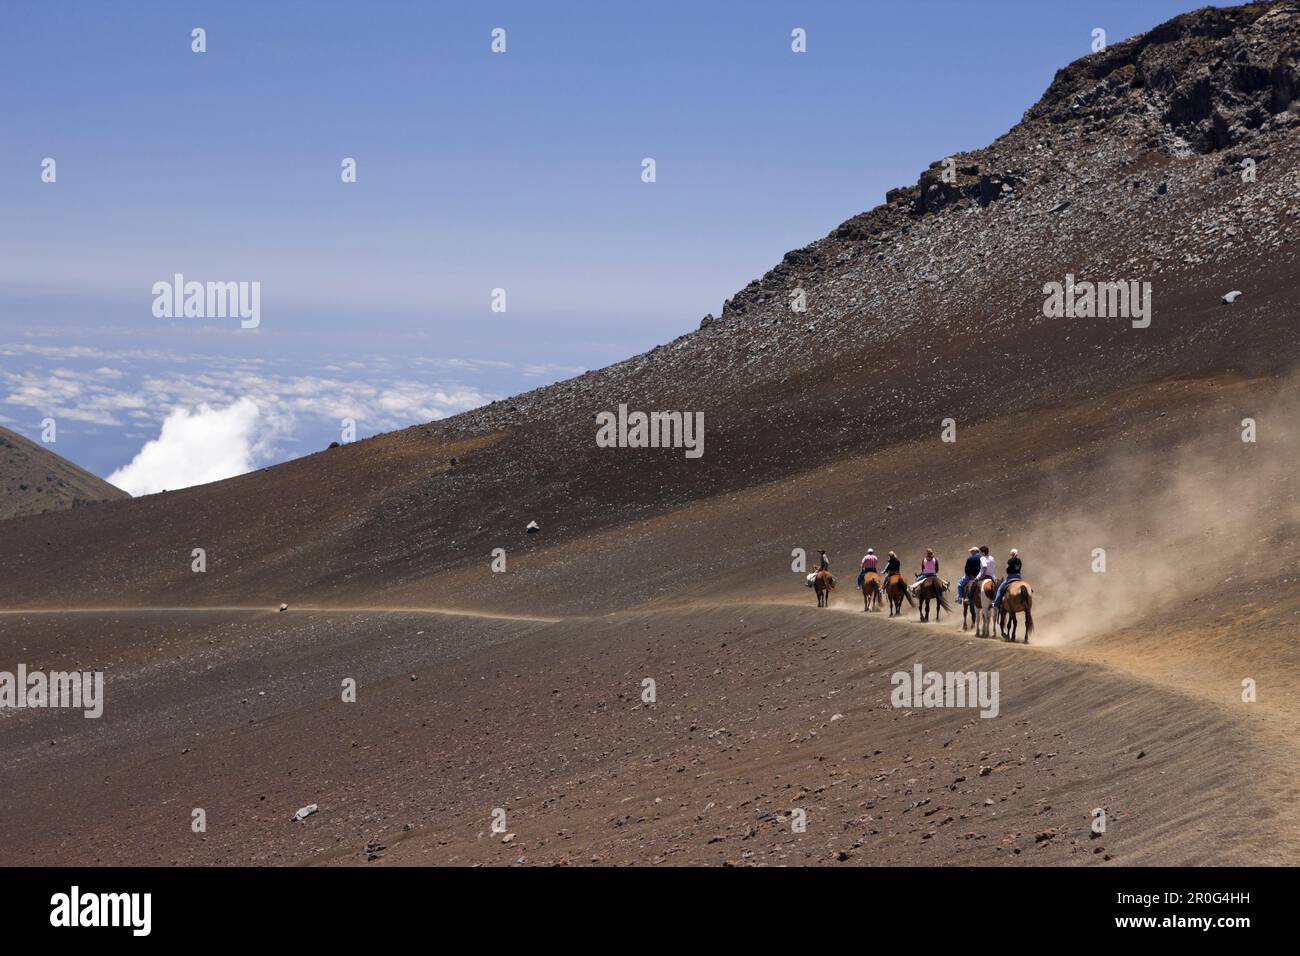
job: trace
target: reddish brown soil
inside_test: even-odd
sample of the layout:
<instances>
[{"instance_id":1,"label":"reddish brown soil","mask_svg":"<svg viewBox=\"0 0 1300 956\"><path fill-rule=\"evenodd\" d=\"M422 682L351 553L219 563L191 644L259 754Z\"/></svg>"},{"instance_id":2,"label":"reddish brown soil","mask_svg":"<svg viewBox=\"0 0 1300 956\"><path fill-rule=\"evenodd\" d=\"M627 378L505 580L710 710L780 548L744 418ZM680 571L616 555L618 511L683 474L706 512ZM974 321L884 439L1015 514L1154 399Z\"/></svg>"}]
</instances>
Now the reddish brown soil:
<instances>
[{"instance_id":1,"label":"reddish brown soil","mask_svg":"<svg viewBox=\"0 0 1300 956\"><path fill-rule=\"evenodd\" d=\"M790 255L698 332L623 363L464 415L345 446L221 483L0 524L0 669L76 666L108 672L103 719L53 711L0 712L0 863L885 863L1297 863L1300 831L1295 821L1300 531L1296 460L1300 150L1285 109L1229 146L1204 149L1208 117L1169 117L1168 98L1191 64L1209 64L1215 85L1259 75L1229 65L1294 42L1300 11L1256 5L1233 13L1209 11L1065 70L1026 121L987 149L959 155L966 191L936 204L929 179ZM924 625L863 614L851 577L862 550L896 548L909 570L931 546L951 579L972 543L1023 550L1038 628L1029 647L963 638L953 621ZM997 670L1002 681L1001 715L890 706L889 674L919 664L934 670ZM620 405L706 412L706 451L596 448L594 414ZM1045 319L1042 287L1070 272L1100 280L1150 279L1154 321ZM827 547L840 583L831 609L817 610L794 551ZM1094 840L1087 826L1095 807L1108 810L1108 832ZM1257 183L1242 182L1235 163L1259 156ZM807 290L809 312L791 313L786 293ZM1212 90L1229 112L1248 92ZM191 572L192 548L207 549L208 572ZM358 703L340 700L345 678L358 680ZM644 678L658 682L653 707L639 699ZM207 811L207 833L190 831L193 809ZM795 833L787 814L806 811L807 832ZM320 812L297 824L289 816L312 802ZM494 548L506 549L507 571L492 571ZM1242 442L1243 420L1257 424L1258 441ZM511 838L490 831L498 807Z\"/></svg>"}]
</instances>

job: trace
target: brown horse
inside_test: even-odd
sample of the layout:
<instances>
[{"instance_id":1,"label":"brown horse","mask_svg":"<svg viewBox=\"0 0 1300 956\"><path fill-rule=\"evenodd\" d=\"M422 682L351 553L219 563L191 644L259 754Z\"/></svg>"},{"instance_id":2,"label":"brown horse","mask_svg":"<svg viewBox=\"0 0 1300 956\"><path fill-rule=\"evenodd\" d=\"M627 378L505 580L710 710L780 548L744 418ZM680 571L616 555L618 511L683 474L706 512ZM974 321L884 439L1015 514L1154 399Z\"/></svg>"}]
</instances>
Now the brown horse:
<instances>
[{"instance_id":1,"label":"brown horse","mask_svg":"<svg viewBox=\"0 0 1300 956\"><path fill-rule=\"evenodd\" d=\"M929 620L930 605L931 601L935 601L935 622L940 621L940 608L951 611L943 594L943 587L937 575L932 575L922 579L917 586L917 598L919 609L919 621L924 622Z\"/></svg>"},{"instance_id":2,"label":"brown horse","mask_svg":"<svg viewBox=\"0 0 1300 956\"><path fill-rule=\"evenodd\" d=\"M829 603L829 595L835 584L835 579L828 570L820 570L815 573L813 587L816 593L819 607L827 607Z\"/></svg>"},{"instance_id":3,"label":"brown horse","mask_svg":"<svg viewBox=\"0 0 1300 956\"><path fill-rule=\"evenodd\" d=\"M967 613L975 631L975 637L992 637L992 605L997 583L993 578L980 578L968 584L968 594L963 609L963 631L967 630Z\"/></svg>"},{"instance_id":4,"label":"brown horse","mask_svg":"<svg viewBox=\"0 0 1300 956\"><path fill-rule=\"evenodd\" d=\"M861 589L864 601L864 611L878 610L882 600L882 587L879 574L875 571L869 571L864 575Z\"/></svg>"},{"instance_id":5,"label":"brown horse","mask_svg":"<svg viewBox=\"0 0 1300 956\"><path fill-rule=\"evenodd\" d=\"M885 591L889 604L890 610L889 617L900 615L902 603L905 597L909 604L915 606L911 595L901 574L893 573L888 576L885 585Z\"/></svg>"},{"instance_id":6,"label":"brown horse","mask_svg":"<svg viewBox=\"0 0 1300 956\"><path fill-rule=\"evenodd\" d=\"M1006 641L1015 642L1017 634L1017 614L1023 610L1025 618L1025 644L1029 643L1029 637L1033 632L1034 627L1031 610L1032 604L1032 590L1027 582L1020 580L1010 582L1001 601L999 625L1002 637Z\"/></svg>"}]
</instances>

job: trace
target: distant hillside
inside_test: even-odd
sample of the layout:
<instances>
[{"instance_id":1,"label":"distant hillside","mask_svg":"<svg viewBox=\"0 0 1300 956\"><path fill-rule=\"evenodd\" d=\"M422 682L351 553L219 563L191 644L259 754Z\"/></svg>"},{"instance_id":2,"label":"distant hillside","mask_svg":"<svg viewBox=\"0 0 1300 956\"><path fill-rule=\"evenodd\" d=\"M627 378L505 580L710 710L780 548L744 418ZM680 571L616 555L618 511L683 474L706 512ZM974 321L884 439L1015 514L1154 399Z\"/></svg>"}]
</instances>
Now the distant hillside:
<instances>
[{"instance_id":1,"label":"distant hillside","mask_svg":"<svg viewBox=\"0 0 1300 956\"><path fill-rule=\"evenodd\" d=\"M63 510L99 501L130 498L127 493L84 470L42 446L4 428L0 428L0 520L58 510Z\"/></svg>"}]
</instances>

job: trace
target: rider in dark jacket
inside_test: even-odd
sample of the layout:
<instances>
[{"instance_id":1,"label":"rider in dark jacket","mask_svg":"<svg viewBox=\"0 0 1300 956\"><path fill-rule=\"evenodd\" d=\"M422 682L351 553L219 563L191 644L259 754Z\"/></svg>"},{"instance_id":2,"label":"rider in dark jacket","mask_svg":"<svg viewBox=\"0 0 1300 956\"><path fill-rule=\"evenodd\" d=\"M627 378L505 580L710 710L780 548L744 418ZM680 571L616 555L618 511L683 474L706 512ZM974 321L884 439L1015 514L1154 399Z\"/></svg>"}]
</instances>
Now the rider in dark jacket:
<instances>
[{"instance_id":1,"label":"rider in dark jacket","mask_svg":"<svg viewBox=\"0 0 1300 956\"><path fill-rule=\"evenodd\" d=\"M966 585L979 574L981 566L979 556L979 551L978 547L971 547L963 571L963 577L959 580L958 593L958 603L964 603Z\"/></svg>"},{"instance_id":2,"label":"rider in dark jacket","mask_svg":"<svg viewBox=\"0 0 1300 956\"><path fill-rule=\"evenodd\" d=\"M886 580L890 574L901 574L901 561L892 549L889 553L884 573Z\"/></svg>"},{"instance_id":3,"label":"rider in dark jacket","mask_svg":"<svg viewBox=\"0 0 1300 956\"><path fill-rule=\"evenodd\" d=\"M1006 577L999 586L994 602L994 608L999 609L1008 584L1013 580L1021 580L1022 563L1017 549L1011 549L1006 568Z\"/></svg>"}]
</instances>

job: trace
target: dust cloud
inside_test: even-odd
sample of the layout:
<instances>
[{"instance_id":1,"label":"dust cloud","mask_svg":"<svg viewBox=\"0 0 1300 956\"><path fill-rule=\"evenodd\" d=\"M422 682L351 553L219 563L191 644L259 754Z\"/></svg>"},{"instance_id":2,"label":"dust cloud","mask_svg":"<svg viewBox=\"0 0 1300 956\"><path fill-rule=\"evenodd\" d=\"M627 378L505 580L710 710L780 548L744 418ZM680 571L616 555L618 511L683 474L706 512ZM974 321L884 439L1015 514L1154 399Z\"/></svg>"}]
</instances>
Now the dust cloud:
<instances>
[{"instance_id":1,"label":"dust cloud","mask_svg":"<svg viewBox=\"0 0 1300 956\"><path fill-rule=\"evenodd\" d=\"M1036 618L1041 617L1038 643L1059 644L1123 627L1210 590L1226 594L1247 579L1285 578L1296 557L1300 506L1297 490L1296 418L1300 411L1300 378L1291 378L1255 413L1217 406L1194 415L1195 428L1166 448L1139 447L1140 437L1113 451L1108 459L1087 476L1062 478L1054 496L1060 509L1032 516L1018 546L1026 560L1026 578L1034 589ZM1255 442L1243 441L1243 417L1255 420ZM1104 572L1093 568L1102 566L1093 549L1104 550Z\"/></svg>"}]
</instances>

